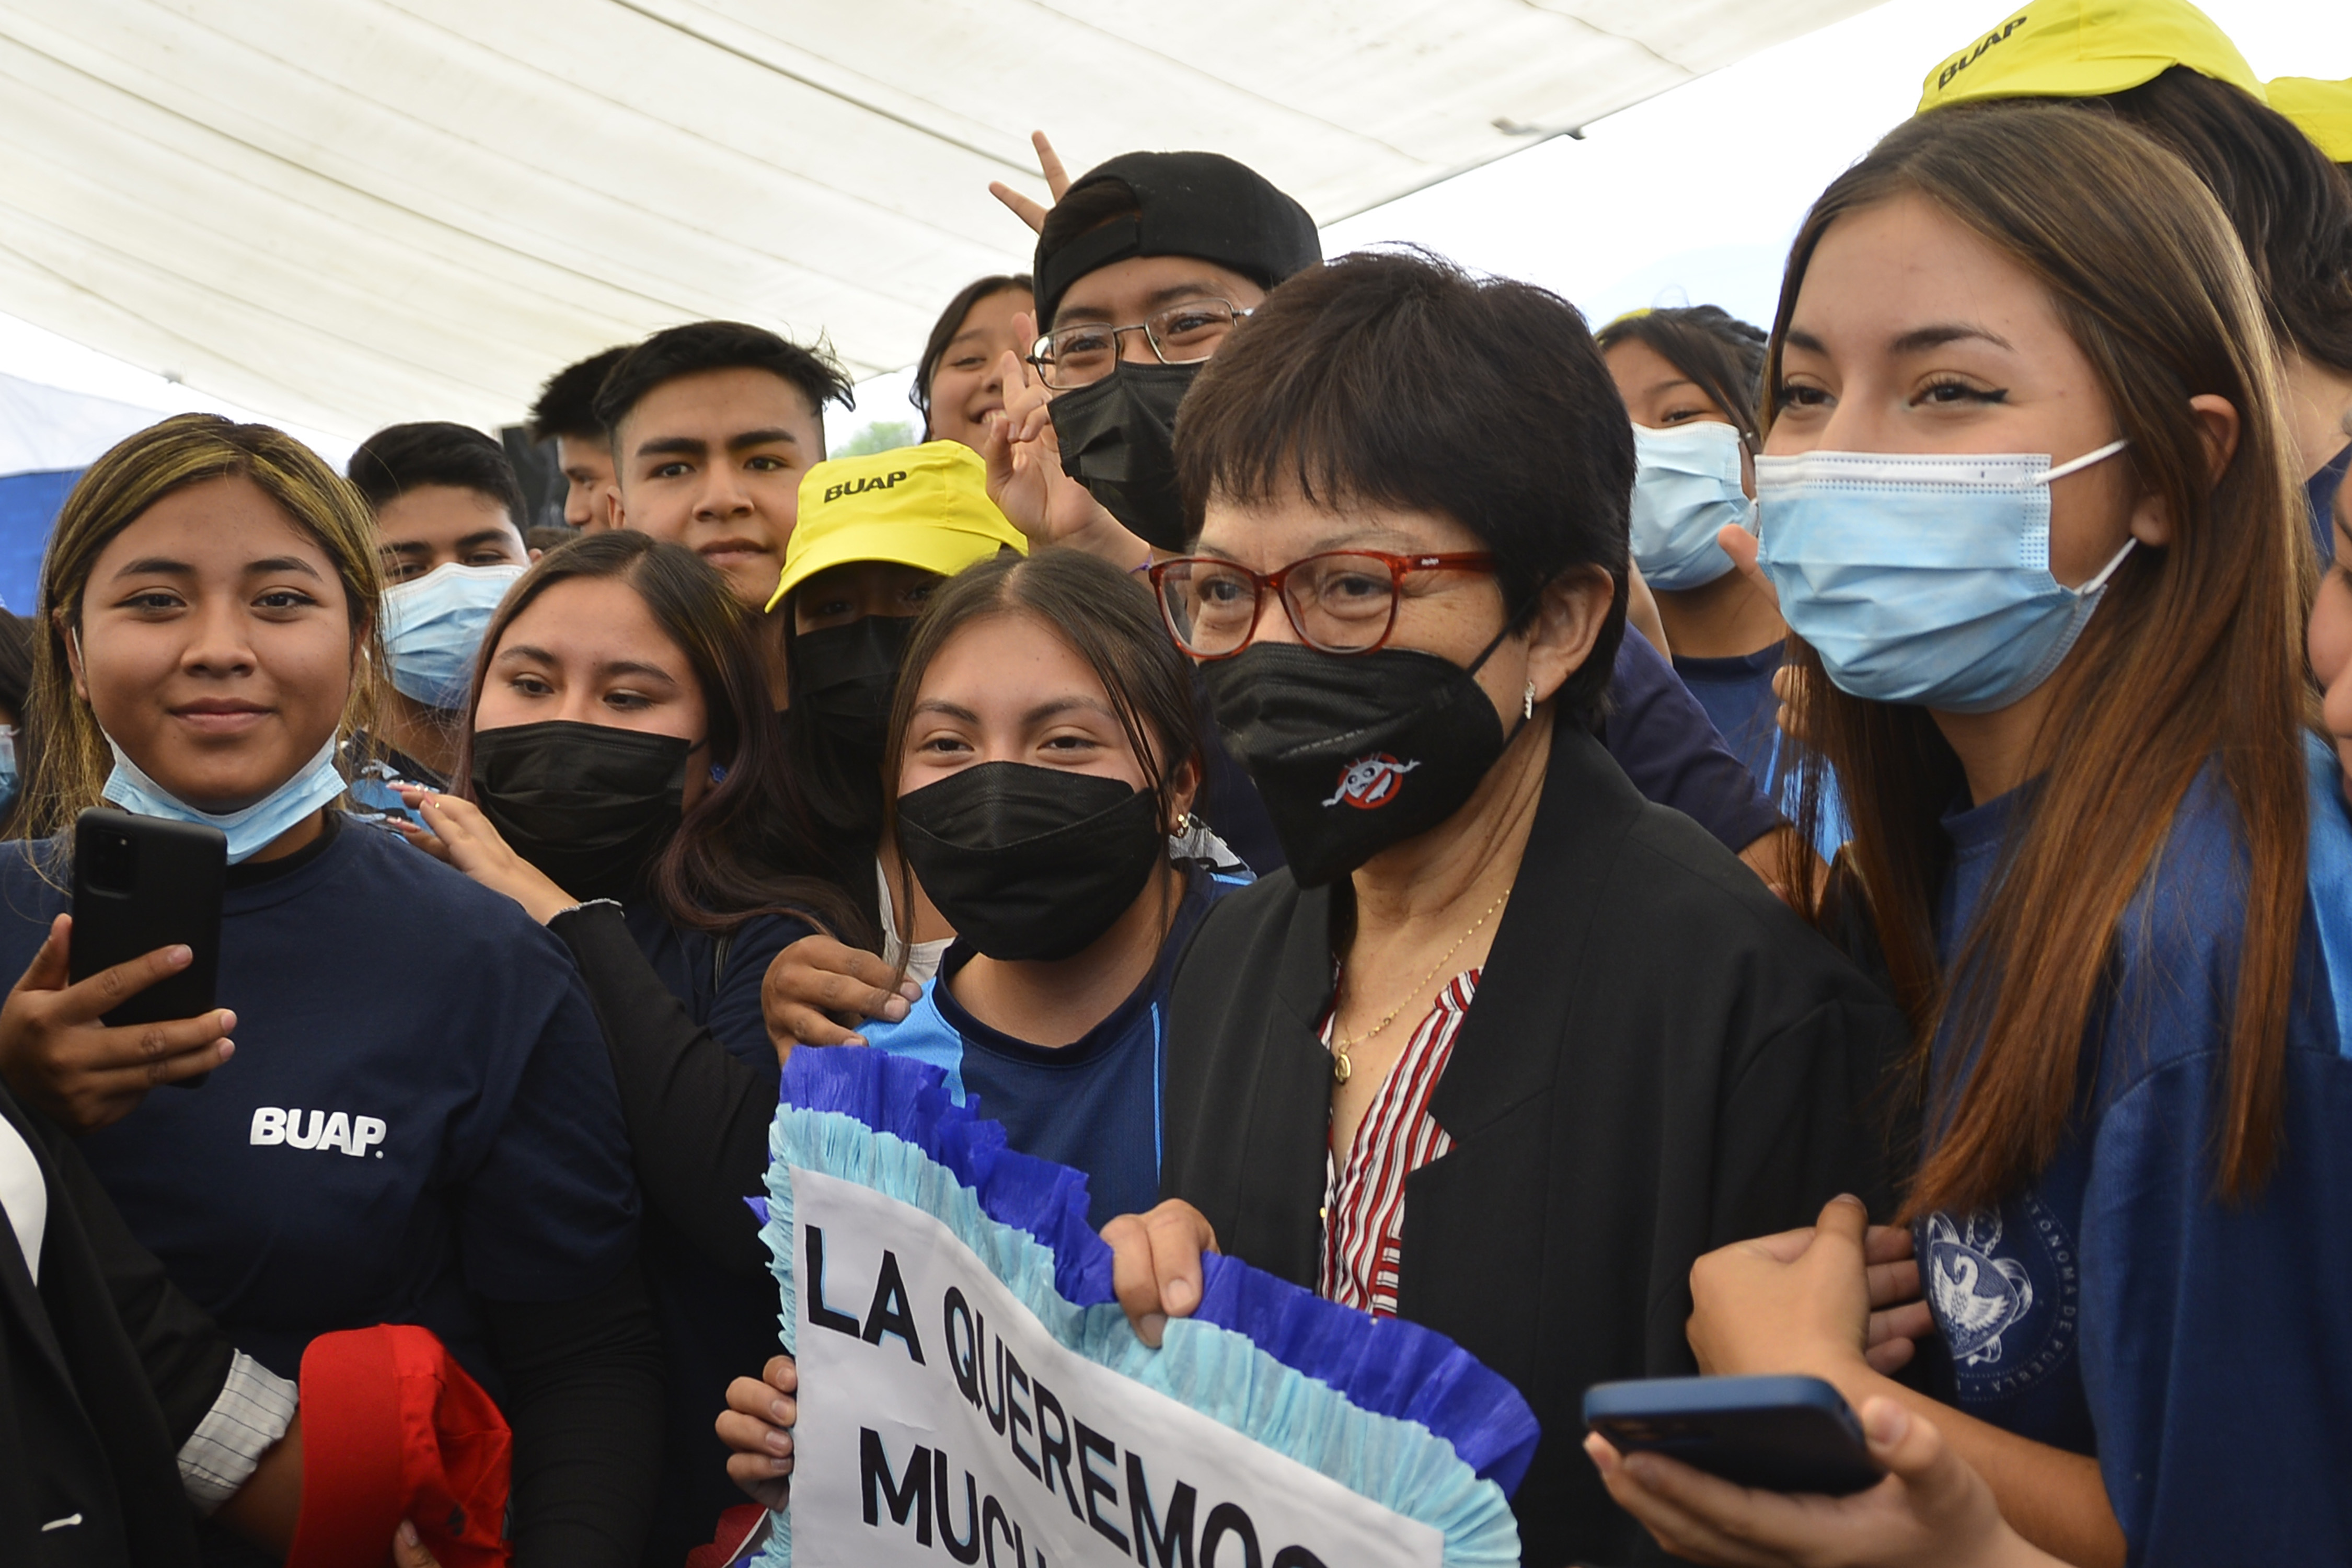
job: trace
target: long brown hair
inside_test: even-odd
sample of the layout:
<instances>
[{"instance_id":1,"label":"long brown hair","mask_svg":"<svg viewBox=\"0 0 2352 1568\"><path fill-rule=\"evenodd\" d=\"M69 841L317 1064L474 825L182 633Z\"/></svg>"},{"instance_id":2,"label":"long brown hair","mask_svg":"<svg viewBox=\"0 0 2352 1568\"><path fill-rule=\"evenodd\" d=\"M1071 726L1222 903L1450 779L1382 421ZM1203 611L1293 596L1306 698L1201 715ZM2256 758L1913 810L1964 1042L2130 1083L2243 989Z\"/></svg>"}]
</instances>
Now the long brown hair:
<instances>
[{"instance_id":1,"label":"long brown hair","mask_svg":"<svg viewBox=\"0 0 2352 1568\"><path fill-rule=\"evenodd\" d=\"M106 740L88 702L75 692L67 654L67 634L79 631L84 590L98 557L115 537L165 497L218 478L243 477L268 494L296 525L313 537L332 563L345 592L355 659L338 735L369 728L383 700L383 658L379 634L381 572L374 524L356 491L303 444L272 426L236 423L212 414L184 414L166 419L120 442L91 465L65 500L44 556L37 605L29 728L39 740L16 824L22 836L37 838L65 831L82 809L98 805L112 763Z\"/></svg>"},{"instance_id":2,"label":"long brown hair","mask_svg":"<svg viewBox=\"0 0 2352 1568\"><path fill-rule=\"evenodd\" d=\"M471 763L476 713L490 662L513 620L556 584L574 580L619 579L637 594L656 623L686 657L705 701L711 758L725 773L688 813L651 868L650 891L671 923L719 935L762 913L805 917L847 942L874 945L867 921L834 879L805 807L786 769L756 640L756 617L735 598L721 575L692 552L632 530L591 532L544 555L509 589L486 630L477 658L453 783L454 791L472 800Z\"/></svg>"},{"instance_id":3,"label":"long brown hair","mask_svg":"<svg viewBox=\"0 0 2352 1568\"><path fill-rule=\"evenodd\" d=\"M1792 636L1790 657L1810 675L1809 729L1832 764L1853 827L1853 857L1895 986L1916 1027L1916 1060L1936 1134L1907 1196L1908 1214L1980 1207L2016 1189L2055 1158L2076 1100L2087 1029L2103 996L2119 924L2161 852L2177 810L2200 770L2214 766L2237 810L2247 861L2244 922L2216 1155L2219 1190L2232 1200L2258 1193L2277 1158L2286 1029L2306 873L2301 639L2315 570L2281 410L2279 362L2252 276L2221 210L2179 159L2110 120L2050 105L2009 103L1937 110L1895 130L1820 197L1793 242L1768 357L1766 421L1772 418L1792 311L1816 246L1840 217L1901 196L1923 198L2037 278L2101 382L2136 485L2163 501L2172 542L2129 555L2060 676L2034 753L2048 764L1949 971L1938 973L1930 910L1950 858L1939 816L1966 786L1958 760L1924 707L1862 701L1836 690L1813 651ZM2226 398L2242 416L2235 455L2216 479L2188 400L2204 393ZM1966 1069L1927 1079L1931 1043L1945 1030L1981 1045ZM1801 832L1813 833L1823 805L1815 787L1801 808Z\"/></svg>"}]
</instances>

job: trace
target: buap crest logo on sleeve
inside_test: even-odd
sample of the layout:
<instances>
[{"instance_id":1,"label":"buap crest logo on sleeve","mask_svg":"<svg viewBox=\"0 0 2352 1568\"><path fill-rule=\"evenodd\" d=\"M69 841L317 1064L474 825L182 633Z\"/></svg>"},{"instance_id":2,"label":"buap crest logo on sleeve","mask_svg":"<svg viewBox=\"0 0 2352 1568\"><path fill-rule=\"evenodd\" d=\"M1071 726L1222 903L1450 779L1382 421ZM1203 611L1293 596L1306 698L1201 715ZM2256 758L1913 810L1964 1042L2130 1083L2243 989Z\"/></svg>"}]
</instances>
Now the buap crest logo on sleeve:
<instances>
[{"instance_id":1,"label":"buap crest logo on sleeve","mask_svg":"<svg viewBox=\"0 0 2352 1568\"><path fill-rule=\"evenodd\" d=\"M2030 1388L2063 1363L2073 1350L2079 1320L2078 1262L2072 1238L2051 1207L2030 1196L1966 1216L1939 1212L1926 1218L1916 1238L1928 1306L1951 1355L1956 1380L1964 1397L1998 1398Z\"/></svg>"},{"instance_id":2,"label":"buap crest logo on sleeve","mask_svg":"<svg viewBox=\"0 0 2352 1568\"><path fill-rule=\"evenodd\" d=\"M1336 795L1321 803L1326 808L1344 802L1359 809L1374 809L1385 805L1397 795L1403 775L1422 765L1419 760L1402 763L1385 752L1356 759L1340 772Z\"/></svg>"}]
</instances>

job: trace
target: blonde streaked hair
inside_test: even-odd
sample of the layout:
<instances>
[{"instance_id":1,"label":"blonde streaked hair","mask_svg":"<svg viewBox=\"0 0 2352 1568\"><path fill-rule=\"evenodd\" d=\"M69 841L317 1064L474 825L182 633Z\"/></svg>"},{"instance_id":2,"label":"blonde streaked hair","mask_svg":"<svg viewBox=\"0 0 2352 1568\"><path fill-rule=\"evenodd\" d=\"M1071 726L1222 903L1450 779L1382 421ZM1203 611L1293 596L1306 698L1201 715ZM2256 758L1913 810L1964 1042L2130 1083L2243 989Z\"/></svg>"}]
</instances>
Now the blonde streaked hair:
<instances>
[{"instance_id":1,"label":"blonde streaked hair","mask_svg":"<svg viewBox=\"0 0 2352 1568\"><path fill-rule=\"evenodd\" d=\"M374 522L355 491L308 447L274 427L204 414L175 416L122 440L88 468L62 506L45 554L37 604L29 727L36 742L18 821L22 836L38 839L68 829L80 810L100 804L112 756L89 701L75 691L68 657L68 636L79 634L84 592L97 558L113 539L163 498L213 479L238 476L257 485L326 552L347 595L355 661L338 734L373 727L381 704L384 660L379 635L382 575Z\"/></svg>"}]
</instances>

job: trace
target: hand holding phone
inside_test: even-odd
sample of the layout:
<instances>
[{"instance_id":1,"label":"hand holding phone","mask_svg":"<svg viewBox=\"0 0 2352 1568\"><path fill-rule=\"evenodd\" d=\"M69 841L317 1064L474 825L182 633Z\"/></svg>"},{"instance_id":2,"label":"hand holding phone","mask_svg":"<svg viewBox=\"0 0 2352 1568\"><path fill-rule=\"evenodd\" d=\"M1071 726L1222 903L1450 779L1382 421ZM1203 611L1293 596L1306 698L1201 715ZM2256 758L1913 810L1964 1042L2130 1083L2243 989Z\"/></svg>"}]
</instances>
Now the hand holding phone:
<instances>
[{"instance_id":1,"label":"hand holding phone","mask_svg":"<svg viewBox=\"0 0 2352 1568\"><path fill-rule=\"evenodd\" d=\"M1660 1452L1631 1457L1615 1450L1597 1426L1584 1447L1613 1500L1633 1516L1675 1561L1730 1566L1765 1562L1892 1568L2063 1568L2059 1560L2025 1542L2005 1521L1990 1487L1944 1440L1932 1423L1892 1397L1867 1400L1860 1410L1870 1457L1895 1479L1839 1498L1797 1494L1740 1486L1669 1460Z\"/></svg>"},{"instance_id":2,"label":"hand holding phone","mask_svg":"<svg viewBox=\"0 0 2352 1568\"><path fill-rule=\"evenodd\" d=\"M225 865L225 838L213 829L93 808L77 821L74 885L76 915L54 921L48 937L0 1009L0 1068L18 1095L68 1127L85 1131L126 1116L156 1083L195 1083L233 1052L234 1016L213 1005Z\"/></svg>"},{"instance_id":3,"label":"hand holding phone","mask_svg":"<svg viewBox=\"0 0 2352 1568\"><path fill-rule=\"evenodd\" d=\"M118 1003L188 967L187 950L160 950L69 984L70 916L59 915L42 948L0 1007L0 1069L17 1096L78 1133L92 1131L127 1116L152 1087L199 1078L227 1060L236 1049L228 1036L236 1022L232 1013L218 1008L193 1018L109 1027L101 1019Z\"/></svg>"},{"instance_id":4,"label":"hand holding phone","mask_svg":"<svg viewBox=\"0 0 2352 1568\"><path fill-rule=\"evenodd\" d=\"M1869 1453L1861 1424L1834 1386L1810 1375L1663 1378L1596 1384L1586 1392L1583 1409L1587 1428L1600 1432L1621 1453L1656 1451L1738 1485L1779 1491L1844 1496L1875 1485L1884 1473Z\"/></svg>"}]
</instances>

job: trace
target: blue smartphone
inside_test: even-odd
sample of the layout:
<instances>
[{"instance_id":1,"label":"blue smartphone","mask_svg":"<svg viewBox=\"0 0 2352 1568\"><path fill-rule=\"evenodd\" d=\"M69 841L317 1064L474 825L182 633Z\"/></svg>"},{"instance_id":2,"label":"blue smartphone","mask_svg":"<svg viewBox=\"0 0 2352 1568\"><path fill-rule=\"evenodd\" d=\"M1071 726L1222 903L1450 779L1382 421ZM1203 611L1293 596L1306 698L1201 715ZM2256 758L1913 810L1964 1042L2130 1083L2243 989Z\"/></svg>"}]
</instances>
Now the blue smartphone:
<instances>
[{"instance_id":1,"label":"blue smartphone","mask_svg":"<svg viewBox=\"0 0 2352 1568\"><path fill-rule=\"evenodd\" d=\"M1847 1495L1876 1484L1883 1473L1870 1457L1859 1421L1837 1390L1822 1379L1798 1375L1664 1378L1595 1384L1584 1394L1583 1414L1588 1429L1597 1430L1622 1453L1647 1451L1663 1454L1738 1485L1780 1491Z\"/></svg>"}]
</instances>

